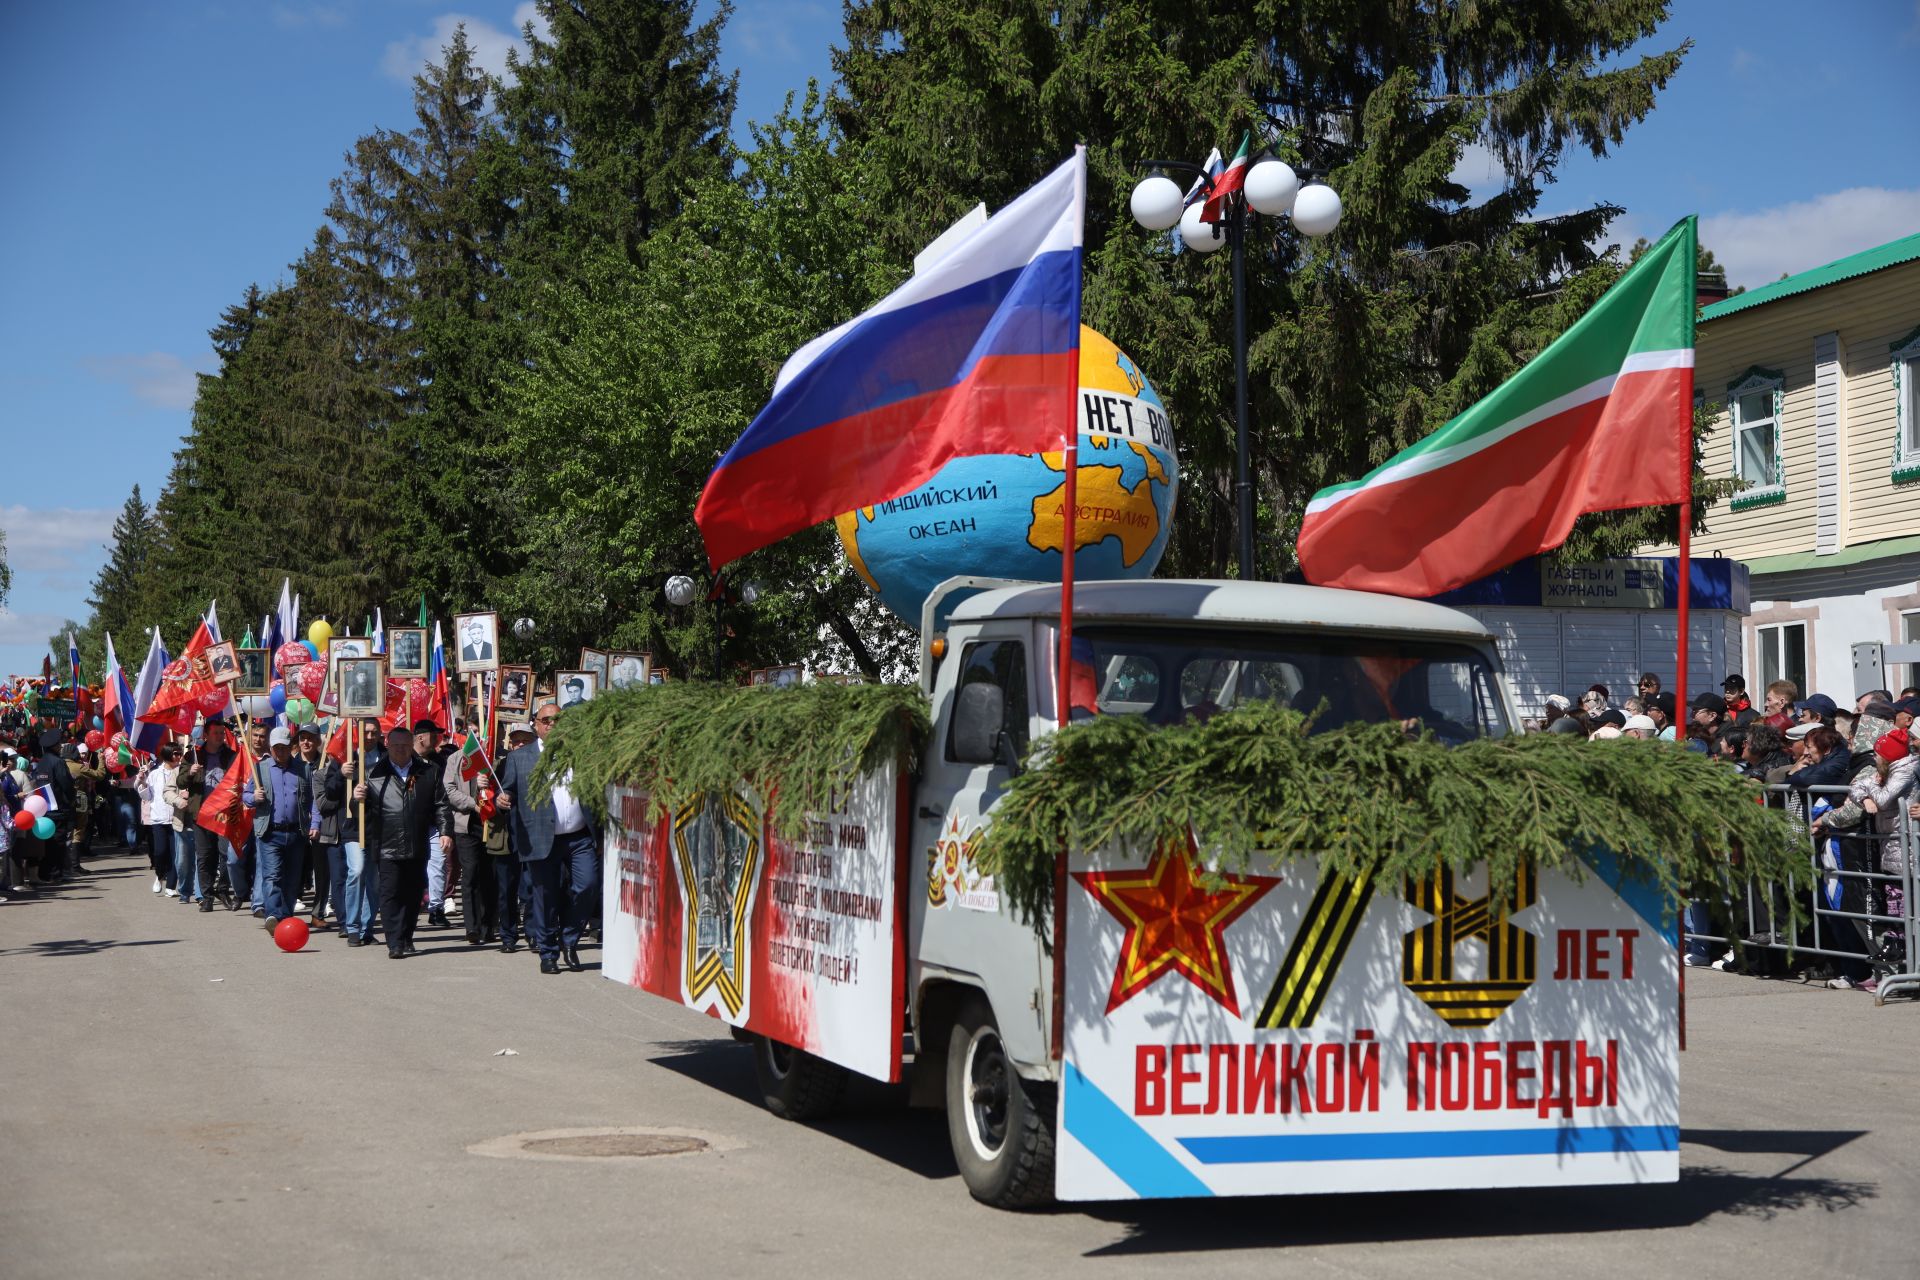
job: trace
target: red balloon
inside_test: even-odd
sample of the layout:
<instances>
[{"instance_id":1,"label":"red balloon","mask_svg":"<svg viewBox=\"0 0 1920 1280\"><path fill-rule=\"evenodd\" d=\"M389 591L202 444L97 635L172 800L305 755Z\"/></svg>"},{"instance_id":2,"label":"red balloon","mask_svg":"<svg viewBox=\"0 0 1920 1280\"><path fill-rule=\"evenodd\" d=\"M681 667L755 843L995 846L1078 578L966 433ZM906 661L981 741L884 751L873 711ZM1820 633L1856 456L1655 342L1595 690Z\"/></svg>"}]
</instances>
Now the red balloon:
<instances>
[{"instance_id":1,"label":"red balloon","mask_svg":"<svg viewBox=\"0 0 1920 1280\"><path fill-rule=\"evenodd\" d=\"M225 713L229 699L229 694L225 686L202 695L197 704L197 710L210 718Z\"/></svg>"},{"instance_id":2,"label":"red balloon","mask_svg":"<svg viewBox=\"0 0 1920 1280\"><path fill-rule=\"evenodd\" d=\"M31 831L36 820L34 814L29 810L23 809L13 815L12 823L15 828L23 833Z\"/></svg>"},{"instance_id":3,"label":"red balloon","mask_svg":"<svg viewBox=\"0 0 1920 1280\"><path fill-rule=\"evenodd\" d=\"M278 922L273 933L274 942L283 950L290 953L300 951L306 944L309 938L309 928L306 922L296 917L288 917Z\"/></svg>"},{"instance_id":4,"label":"red balloon","mask_svg":"<svg viewBox=\"0 0 1920 1280\"><path fill-rule=\"evenodd\" d=\"M326 678L326 663L310 662L299 667L296 674L296 681L300 695L311 701L318 701L323 691Z\"/></svg>"},{"instance_id":5,"label":"red balloon","mask_svg":"<svg viewBox=\"0 0 1920 1280\"><path fill-rule=\"evenodd\" d=\"M116 749L128 743L128 739L127 734L123 731L116 731L109 740L109 745Z\"/></svg>"},{"instance_id":6,"label":"red balloon","mask_svg":"<svg viewBox=\"0 0 1920 1280\"><path fill-rule=\"evenodd\" d=\"M175 713L171 726L177 734L189 734L193 729L201 709L197 703L189 703L179 708Z\"/></svg>"},{"instance_id":7,"label":"red balloon","mask_svg":"<svg viewBox=\"0 0 1920 1280\"><path fill-rule=\"evenodd\" d=\"M288 642L274 652L274 666L284 676L289 672L312 661L312 656L304 646L298 642Z\"/></svg>"},{"instance_id":8,"label":"red balloon","mask_svg":"<svg viewBox=\"0 0 1920 1280\"><path fill-rule=\"evenodd\" d=\"M97 752L101 750L107 741L105 734L99 730L90 730L85 736L84 740L90 751Z\"/></svg>"}]
</instances>

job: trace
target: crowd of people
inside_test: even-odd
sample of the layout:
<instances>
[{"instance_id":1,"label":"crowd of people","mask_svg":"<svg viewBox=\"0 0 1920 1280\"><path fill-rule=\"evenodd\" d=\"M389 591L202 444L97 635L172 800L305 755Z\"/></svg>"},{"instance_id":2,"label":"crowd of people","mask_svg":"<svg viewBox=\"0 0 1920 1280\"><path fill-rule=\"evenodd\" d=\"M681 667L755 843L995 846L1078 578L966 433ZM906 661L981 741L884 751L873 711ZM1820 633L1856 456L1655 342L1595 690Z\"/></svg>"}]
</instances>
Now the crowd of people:
<instances>
[{"instance_id":1,"label":"crowd of people","mask_svg":"<svg viewBox=\"0 0 1920 1280\"><path fill-rule=\"evenodd\" d=\"M384 944L391 959L413 955L422 914L429 929L453 929L456 910L468 945L514 953L525 943L547 974L582 970L579 947L599 930L601 828L563 780L537 803L531 792L532 777L559 708L547 700L524 722L501 726L503 756L496 766L481 755L479 772L461 768L459 744L427 718L383 732L377 719L360 721L361 750L329 753L326 733L314 724L272 727L213 718L141 755L135 768L108 768L76 729L0 730L1 890L15 896L87 874L87 860L109 851L145 853L152 872L151 892L162 902L244 915L272 931L285 919L305 918L311 930L334 932L350 949ZM238 843L199 823L201 811L243 752L252 766L240 798L252 811L251 833Z\"/></svg>"},{"instance_id":2,"label":"crowd of people","mask_svg":"<svg viewBox=\"0 0 1920 1280\"><path fill-rule=\"evenodd\" d=\"M1766 686L1761 707L1752 706L1742 675L1729 675L1718 693L1703 692L1689 702L1684 720L1657 675L1648 672L1618 705L1606 685L1593 684L1578 700L1551 694L1538 730L1599 740L1626 737L1680 742L1772 787L1770 801L1790 810L1805 825L1823 873L1814 891L1825 914L1816 949L1810 930L1790 940L1809 957L1806 968L1835 989L1875 990L1882 978L1906 966L1905 885L1908 861L1905 834L1920 817L1920 688L1870 690L1843 706L1823 693L1802 698L1796 684L1782 679ZM1782 902L1751 901L1739 904L1689 903L1685 964L1728 969L1739 963L1733 950L1717 951L1704 937L1743 934L1747 942L1786 943L1773 926L1786 915Z\"/></svg>"}]
</instances>

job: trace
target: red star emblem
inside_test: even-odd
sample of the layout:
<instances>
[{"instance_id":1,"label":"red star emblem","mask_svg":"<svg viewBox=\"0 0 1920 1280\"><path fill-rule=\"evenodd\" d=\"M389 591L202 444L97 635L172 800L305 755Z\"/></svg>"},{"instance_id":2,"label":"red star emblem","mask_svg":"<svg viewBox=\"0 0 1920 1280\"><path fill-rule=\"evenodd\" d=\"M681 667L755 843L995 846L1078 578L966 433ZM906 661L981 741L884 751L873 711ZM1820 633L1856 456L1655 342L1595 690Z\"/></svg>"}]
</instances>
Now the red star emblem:
<instances>
[{"instance_id":1,"label":"red star emblem","mask_svg":"<svg viewBox=\"0 0 1920 1280\"><path fill-rule=\"evenodd\" d=\"M1126 926L1106 1012L1110 1013L1171 969L1180 973L1237 1018L1241 1014L1223 935L1227 927L1281 880L1277 877L1219 874L1224 886L1214 891L1199 884L1196 852L1190 840L1185 847L1161 846L1144 869L1075 872L1073 876L1097 902Z\"/></svg>"}]
</instances>

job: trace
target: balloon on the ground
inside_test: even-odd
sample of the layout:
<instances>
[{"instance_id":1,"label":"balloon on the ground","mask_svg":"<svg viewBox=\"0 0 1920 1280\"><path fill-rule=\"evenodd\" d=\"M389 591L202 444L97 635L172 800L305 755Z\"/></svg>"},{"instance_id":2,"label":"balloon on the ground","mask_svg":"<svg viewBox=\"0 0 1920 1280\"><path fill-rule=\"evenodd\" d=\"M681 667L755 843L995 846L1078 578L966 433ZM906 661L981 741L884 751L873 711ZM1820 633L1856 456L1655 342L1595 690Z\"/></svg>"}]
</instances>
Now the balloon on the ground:
<instances>
[{"instance_id":1,"label":"balloon on the ground","mask_svg":"<svg viewBox=\"0 0 1920 1280\"><path fill-rule=\"evenodd\" d=\"M296 917L288 917L278 922L273 931L274 942L284 951L291 953L300 951L309 940L309 928L306 922Z\"/></svg>"},{"instance_id":2,"label":"balloon on the ground","mask_svg":"<svg viewBox=\"0 0 1920 1280\"><path fill-rule=\"evenodd\" d=\"M837 516L836 525L847 559L890 609L917 629L921 605L938 582L958 574L1058 581L1061 575L1064 514L1064 460L1059 452L1030 455L993 455L957 458L909 495ZM1180 476L1170 416L1153 387L1125 353L1103 336L1082 325L1079 361L1076 574L1081 579L1136 579L1151 576L1167 546Z\"/></svg>"},{"instance_id":3,"label":"balloon on the ground","mask_svg":"<svg viewBox=\"0 0 1920 1280\"><path fill-rule=\"evenodd\" d=\"M34 836L38 839L44 841L51 839L55 833L55 824L51 818L43 816L36 819L32 828Z\"/></svg>"},{"instance_id":4,"label":"balloon on the ground","mask_svg":"<svg viewBox=\"0 0 1920 1280\"><path fill-rule=\"evenodd\" d=\"M38 794L27 797L23 804L24 811L30 812L36 819L47 814L49 810L48 802Z\"/></svg>"}]
</instances>

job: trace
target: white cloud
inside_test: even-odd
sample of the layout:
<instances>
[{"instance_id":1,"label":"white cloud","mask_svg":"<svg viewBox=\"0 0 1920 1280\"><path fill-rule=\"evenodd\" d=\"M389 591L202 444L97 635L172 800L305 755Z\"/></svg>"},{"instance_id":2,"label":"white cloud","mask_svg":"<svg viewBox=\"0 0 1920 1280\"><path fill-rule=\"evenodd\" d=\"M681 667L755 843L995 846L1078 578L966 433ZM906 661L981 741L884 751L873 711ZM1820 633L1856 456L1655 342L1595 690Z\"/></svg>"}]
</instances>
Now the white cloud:
<instances>
[{"instance_id":1,"label":"white cloud","mask_svg":"<svg viewBox=\"0 0 1920 1280\"><path fill-rule=\"evenodd\" d=\"M459 27L463 26L476 63L496 77L505 74L508 50L524 56L525 48L520 35L524 26L531 21L537 35L545 38L548 26L533 2L527 0L515 7L510 31L503 31L485 19L459 13L448 13L435 17L430 33L390 43L386 49L381 63L384 73L407 83L430 62L439 62Z\"/></svg>"},{"instance_id":2,"label":"white cloud","mask_svg":"<svg viewBox=\"0 0 1920 1280\"><path fill-rule=\"evenodd\" d=\"M1464 148L1449 177L1449 181L1469 189L1468 203L1471 204L1496 194L1504 189L1506 181L1505 171L1499 159L1492 149L1479 142L1472 142Z\"/></svg>"},{"instance_id":3,"label":"white cloud","mask_svg":"<svg viewBox=\"0 0 1920 1280\"><path fill-rule=\"evenodd\" d=\"M796 27L811 30L830 16L825 5L797 0L788 0L781 5L737 11L727 30L729 37L737 38L746 53L755 58L771 58L788 62L800 61L805 55L792 36Z\"/></svg>"},{"instance_id":4,"label":"white cloud","mask_svg":"<svg viewBox=\"0 0 1920 1280\"><path fill-rule=\"evenodd\" d=\"M1705 215L1700 224L1700 241L1727 268L1729 284L1754 287L1920 231L1920 189L1903 190L1862 186L1759 210Z\"/></svg>"},{"instance_id":5,"label":"white cloud","mask_svg":"<svg viewBox=\"0 0 1920 1280\"><path fill-rule=\"evenodd\" d=\"M127 386L143 403L159 408L184 411L192 408L197 389L196 371L187 362L172 354L163 352L150 352L142 354L119 354L84 358L81 363L94 377Z\"/></svg>"},{"instance_id":6,"label":"white cloud","mask_svg":"<svg viewBox=\"0 0 1920 1280\"><path fill-rule=\"evenodd\" d=\"M39 650L45 648L49 637L69 619L57 614L34 612L21 613L0 607L0 645L32 646ZM38 674L39 666L36 658L31 670L16 674Z\"/></svg>"},{"instance_id":7,"label":"white cloud","mask_svg":"<svg viewBox=\"0 0 1920 1280\"><path fill-rule=\"evenodd\" d=\"M5 529L7 562L16 573L80 573L90 576L103 561L118 509L35 509L17 505L0 505L0 529Z\"/></svg>"}]
</instances>

